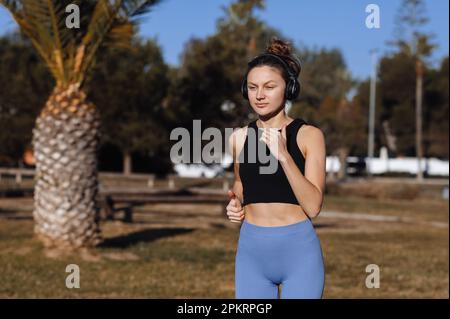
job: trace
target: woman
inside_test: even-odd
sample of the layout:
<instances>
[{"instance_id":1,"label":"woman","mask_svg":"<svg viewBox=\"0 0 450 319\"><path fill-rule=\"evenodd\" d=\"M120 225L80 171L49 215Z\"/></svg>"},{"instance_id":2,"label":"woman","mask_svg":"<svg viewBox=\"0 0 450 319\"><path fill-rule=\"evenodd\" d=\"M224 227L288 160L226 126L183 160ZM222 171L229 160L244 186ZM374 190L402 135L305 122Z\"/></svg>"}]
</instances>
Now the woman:
<instances>
[{"instance_id":1,"label":"woman","mask_svg":"<svg viewBox=\"0 0 450 319\"><path fill-rule=\"evenodd\" d=\"M249 62L247 71L242 84L242 93L258 116L257 120L251 122L248 126L235 130L229 140L230 150L233 154L235 179L233 189L229 191L230 201L227 207L227 214L231 222L241 223L235 266L235 298L321 298L323 293L325 273L321 244L310 219L317 217L321 209L325 184L325 161L326 157L324 136L320 129L308 124L300 118L289 118L284 109L286 101L293 100L298 96L300 88L297 78L301 70L300 63L292 56L289 44L273 37L266 51ZM261 171L263 161L256 155L256 161L250 161L251 154L258 154L261 146L277 165L276 170L268 174ZM250 142L253 135L255 142Z\"/></svg>"}]
</instances>

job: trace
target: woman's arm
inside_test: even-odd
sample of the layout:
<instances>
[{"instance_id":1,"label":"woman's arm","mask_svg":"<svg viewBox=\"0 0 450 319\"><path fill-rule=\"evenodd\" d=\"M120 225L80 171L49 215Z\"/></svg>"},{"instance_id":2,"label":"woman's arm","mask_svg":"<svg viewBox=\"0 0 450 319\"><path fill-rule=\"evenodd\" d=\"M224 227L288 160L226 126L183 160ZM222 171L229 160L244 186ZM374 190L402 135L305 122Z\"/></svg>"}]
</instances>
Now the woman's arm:
<instances>
[{"instance_id":1,"label":"woman's arm","mask_svg":"<svg viewBox=\"0 0 450 319\"><path fill-rule=\"evenodd\" d=\"M326 158L325 139L321 130L315 126L307 125L305 128L301 138L305 145L305 174L304 176L288 152L280 158L280 162L296 197L305 212L310 218L314 218L319 215L323 201L323 195L325 187L326 171ZM297 138L297 144L299 145L300 138L298 133Z\"/></svg>"},{"instance_id":2,"label":"woman's arm","mask_svg":"<svg viewBox=\"0 0 450 319\"><path fill-rule=\"evenodd\" d=\"M241 203L243 203L243 188L239 173L239 164L237 160L237 156L236 147L239 144L237 135L238 136L242 133L241 129L238 129L231 134L229 140L230 153L231 153L233 157L234 181L233 185L232 190L236 195L240 202Z\"/></svg>"}]
</instances>

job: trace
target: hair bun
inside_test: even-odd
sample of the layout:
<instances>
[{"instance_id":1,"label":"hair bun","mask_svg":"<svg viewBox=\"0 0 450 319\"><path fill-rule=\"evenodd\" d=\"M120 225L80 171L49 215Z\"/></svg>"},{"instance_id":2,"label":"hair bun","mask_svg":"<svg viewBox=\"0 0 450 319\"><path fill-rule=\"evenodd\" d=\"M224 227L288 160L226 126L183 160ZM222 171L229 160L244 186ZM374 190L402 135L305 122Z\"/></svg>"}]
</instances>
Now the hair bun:
<instances>
[{"instance_id":1,"label":"hair bun","mask_svg":"<svg viewBox=\"0 0 450 319\"><path fill-rule=\"evenodd\" d=\"M298 58L294 58L292 55L292 49L290 43L277 38L278 37L272 37L267 47L265 52L268 53L277 55L283 58L294 71L297 76L301 73L301 66Z\"/></svg>"},{"instance_id":2,"label":"hair bun","mask_svg":"<svg viewBox=\"0 0 450 319\"><path fill-rule=\"evenodd\" d=\"M266 49L266 52L269 53L284 56L289 56L291 53L291 48L289 43L281 40L276 37L272 37L269 44Z\"/></svg>"}]
</instances>

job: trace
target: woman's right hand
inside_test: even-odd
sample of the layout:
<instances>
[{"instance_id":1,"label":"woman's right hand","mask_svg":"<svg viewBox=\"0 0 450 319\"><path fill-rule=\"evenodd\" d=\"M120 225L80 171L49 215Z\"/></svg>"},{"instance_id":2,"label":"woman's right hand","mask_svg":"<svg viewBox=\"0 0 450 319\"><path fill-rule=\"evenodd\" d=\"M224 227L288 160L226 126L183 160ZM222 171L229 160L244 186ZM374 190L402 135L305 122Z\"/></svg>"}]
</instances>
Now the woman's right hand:
<instances>
[{"instance_id":1,"label":"woman's right hand","mask_svg":"<svg viewBox=\"0 0 450 319\"><path fill-rule=\"evenodd\" d=\"M232 223L241 223L245 216L244 210L242 206L240 201L236 195L232 190L228 190L228 195L230 199L230 200L226 208L228 217Z\"/></svg>"}]
</instances>

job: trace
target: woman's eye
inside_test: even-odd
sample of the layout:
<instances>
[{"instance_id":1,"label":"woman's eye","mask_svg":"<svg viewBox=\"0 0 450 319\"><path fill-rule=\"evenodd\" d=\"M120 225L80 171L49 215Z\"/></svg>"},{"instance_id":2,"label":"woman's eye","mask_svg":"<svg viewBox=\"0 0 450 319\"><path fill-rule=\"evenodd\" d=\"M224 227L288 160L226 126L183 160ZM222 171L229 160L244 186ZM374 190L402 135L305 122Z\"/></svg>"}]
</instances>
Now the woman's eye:
<instances>
[{"instance_id":1,"label":"woman's eye","mask_svg":"<svg viewBox=\"0 0 450 319\"><path fill-rule=\"evenodd\" d=\"M249 90L254 90L257 88L255 87L248 87ZM270 86L265 88L269 89L273 89L276 87L272 86Z\"/></svg>"}]
</instances>

